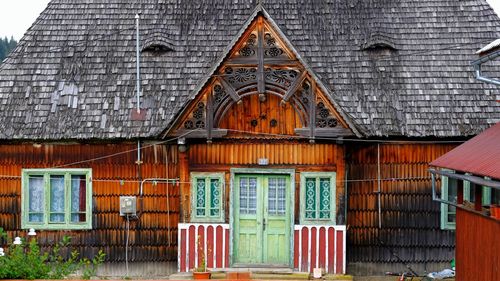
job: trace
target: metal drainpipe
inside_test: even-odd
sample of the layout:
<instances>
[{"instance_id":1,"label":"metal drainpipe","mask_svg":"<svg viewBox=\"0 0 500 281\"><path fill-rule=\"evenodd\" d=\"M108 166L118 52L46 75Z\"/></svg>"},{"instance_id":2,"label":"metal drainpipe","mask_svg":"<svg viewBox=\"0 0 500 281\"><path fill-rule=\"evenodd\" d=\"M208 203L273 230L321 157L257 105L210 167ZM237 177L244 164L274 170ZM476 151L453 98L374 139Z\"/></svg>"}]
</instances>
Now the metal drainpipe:
<instances>
[{"instance_id":1,"label":"metal drainpipe","mask_svg":"<svg viewBox=\"0 0 500 281\"><path fill-rule=\"evenodd\" d=\"M379 230L381 227L381 179L380 160L380 144L377 144L377 176L378 194L378 208L379 226Z\"/></svg>"},{"instance_id":2,"label":"metal drainpipe","mask_svg":"<svg viewBox=\"0 0 500 281\"><path fill-rule=\"evenodd\" d=\"M489 78L482 76L481 71L481 65L479 64L477 65L475 65L475 69L476 79L480 81L496 85L500 86L500 80L495 79L491 78Z\"/></svg>"}]
</instances>

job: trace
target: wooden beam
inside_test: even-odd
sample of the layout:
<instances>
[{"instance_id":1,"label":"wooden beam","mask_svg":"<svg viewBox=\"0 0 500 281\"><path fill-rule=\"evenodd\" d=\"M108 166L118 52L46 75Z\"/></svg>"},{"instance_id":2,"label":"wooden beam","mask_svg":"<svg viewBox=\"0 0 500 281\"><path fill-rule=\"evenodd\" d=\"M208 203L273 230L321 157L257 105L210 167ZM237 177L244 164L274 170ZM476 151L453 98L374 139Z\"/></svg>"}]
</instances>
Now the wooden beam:
<instances>
[{"instance_id":1,"label":"wooden beam","mask_svg":"<svg viewBox=\"0 0 500 281\"><path fill-rule=\"evenodd\" d=\"M187 139L200 138L204 139L208 138L207 131L202 129L189 131L190 130L181 129L176 131L173 134L174 137L181 136L185 137ZM219 138L223 137L227 135L227 129L221 129L213 128L211 131L211 137L214 138Z\"/></svg>"},{"instance_id":2,"label":"wooden beam","mask_svg":"<svg viewBox=\"0 0 500 281\"><path fill-rule=\"evenodd\" d=\"M258 90L259 94L264 94L265 92L265 87L264 66L264 31L262 17L259 17L258 22L258 48L257 52L258 60L257 74Z\"/></svg>"},{"instance_id":3,"label":"wooden beam","mask_svg":"<svg viewBox=\"0 0 500 281\"><path fill-rule=\"evenodd\" d=\"M309 130L310 132L309 137L313 140L315 135L316 119L316 84L314 80L312 80L311 83L311 87L309 88L310 92L309 94L311 99L310 98L309 107L310 105L309 112L310 116L309 117Z\"/></svg>"},{"instance_id":4,"label":"wooden beam","mask_svg":"<svg viewBox=\"0 0 500 281\"><path fill-rule=\"evenodd\" d=\"M179 152L179 169L180 191L180 218L179 218L181 222L189 222L190 212L190 189L189 166L189 159L188 154L185 150L184 152Z\"/></svg>"},{"instance_id":5,"label":"wooden beam","mask_svg":"<svg viewBox=\"0 0 500 281\"><path fill-rule=\"evenodd\" d=\"M212 135L211 135L213 127L213 119L214 115L213 104L213 91L209 91L208 93L207 100L206 119L205 124L207 136L207 142L211 142L212 138Z\"/></svg>"},{"instance_id":6,"label":"wooden beam","mask_svg":"<svg viewBox=\"0 0 500 281\"><path fill-rule=\"evenodd\" d=\"M264 65L285 66L295 67L299 67L301 63L297 60L293 60L285 58L263 58ZM254 58L233 58L235 59L230 59L226 61L225 65L228 66L234 67L241 66L249 67L254 66L258 66L259 61Z\"/></svg>"},{"instance_id":7,"label":"wooden beam","mask_svg":"<svg viewBox=\"0 0 500 281\"><path fill-rule=\"evenodd\" d=\"M299 77L293 82L283 97L284 102L285 101L288 101L291 97L301 85L306 75L306 71L303 71Z\"/></svg>"},{"instance_id":8,"label":"wooden beam","mask_svg":"<svg viewBox=\"0 0 500 281\"><path fill-rule=\"evenodd\" d=\"M240 98L239 96L234 89L230 84L226 82L224 78L222 78L218 79L221 84L222 84L224 88L233 100L236 102L240 100Z\"/></svg>"},{"instance_id":9,"label":"wooden beam","mask_svg":"<svg viewBox=\"0 0 500 281\"><path fill-rule=\"evenodd\" d=\"M316 128L314 129L315 137L338 137L353 136L354 134L351 130L346 128L341 127L338 127L334 128ZM311 130L308 126L304 128L297 128L294 130L295 134L306 137L310 137L310 134Z\"/></svg>"}]
</instances>

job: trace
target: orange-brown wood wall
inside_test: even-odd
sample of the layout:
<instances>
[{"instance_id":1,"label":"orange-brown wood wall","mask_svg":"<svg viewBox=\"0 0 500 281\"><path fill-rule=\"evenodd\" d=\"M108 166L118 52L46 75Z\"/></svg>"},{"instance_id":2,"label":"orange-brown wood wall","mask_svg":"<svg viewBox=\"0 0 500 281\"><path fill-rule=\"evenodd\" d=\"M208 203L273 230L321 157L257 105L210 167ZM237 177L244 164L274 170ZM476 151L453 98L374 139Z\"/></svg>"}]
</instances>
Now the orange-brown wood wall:
<instances>
[{"instance_id":1,"label":"orange-brown wood wall","mask_svg":"<svg viewBox=\"0 0 500 281\"><path fill-rule=\"evenodd\" d=\"M340 203L344 197L344 173L345 169L344 156L344 146L334 144L311 144L307 142L297 142L282 140L270 140L266 142L234 142L190 144L186 153L180 153L181 167L181 182L189 181L189 172L224 172L226 184L230 182L230 168L288 169L295 169L295 218L298 219L299 204L300 172L309 171L335 171L337 183L337 214L343 214L344 210L339 210ZM182 188L183 221L189 222L190 185L185 183ZM263 166L258 165L259 158L265 158L269 159L269 165ZM226 201L229 197L230 190L226 187ZM228 200L226 202L226 213L229 209ZM229 215L225 214L228 221Z\"/></svg>"},{"instance_id":2,"label":"orange-brown wood wall","mask_svg":"<svg viewBox=\"0 0 500 281\"><path fill-rule=\"evenodd\" d=\"M500 280L500 221L457 208L456 235L456 281L472 281L495 280Z\"/></svg>"},{"instance_id":3,"label":"orange-brown wood wall","mask_svg":"<svg viewBox=\"0 0 500 281\"><path fill-rule=\"evenodd\" d=\"M119 195L138 196L140 178L178 178L178 155L176 146L155 145L143 144L140 169L137 164L137 143L117 143L115 144L16 144L0 146L0 227L4 228L10 237L20 236L25 238L26 232L20 230L21 206L21 169L26 168L54 168L58 167L73 168L92 168L93 203L92 230L70 231L38 231L37 239L45 249L66 235L72 236L73 246L86 256L91 256L101 249L105 251L107 261L125 261L125 219L119 216ZM177 227L179 215L179 188L177 184L169 184L167 194L167 185L160 182L155 187L150 183L144 184L144 195L142 201L138 199L138 209L142 209L139 220L131 220L129 261L175 261L177 257L176 247L177 243ZM94 162L85 160L97 158Z\"/></svg>"},{"instance_id":4,"label":"orange-brown wood wall","mask_svg":"<svg viewBox=\"0 0 500 281\"><path fill-rule=\"evenodd\" d=\"M265 102L261 102L258 95L252 95L242 98L242 103L233 105L218 125L219 128L229 129L229 135L234 136L243 135L239 132L252 133L258 132L261 133L287 135L294 135L294 129L303 127L299 116L290 103L283 103L281 98L272 94L268 94ZM255 122L253 125L252 120Z\"/></svg>"},{"instance_id":5,"label":"orange-brown wood wall","mask_svg":"<svg viewBox=\"0 0 500 281\"><path fill-rule=\"evenodd\" d=\"M380 166L380 177L378 173L378 144L350 144L348 151L348 198L348 260L350 264L360 263L369 264L380 264L371 268L378 269L379 274L382 270L393 271L405 270L405 264L409 264L416 269L425 270L439 270L431 264L445 263L449 264L454 255L454 231L440 230L440 204L432 200L431 179L428 163L454 148L458 144L433 144L429 143L383 144L379 144ZM379 227L378 178L380 178L380 228ZM360 268L358 272L373 273ZM379 266L388 266L383 269Z\"/></svg>"}]
</instances>

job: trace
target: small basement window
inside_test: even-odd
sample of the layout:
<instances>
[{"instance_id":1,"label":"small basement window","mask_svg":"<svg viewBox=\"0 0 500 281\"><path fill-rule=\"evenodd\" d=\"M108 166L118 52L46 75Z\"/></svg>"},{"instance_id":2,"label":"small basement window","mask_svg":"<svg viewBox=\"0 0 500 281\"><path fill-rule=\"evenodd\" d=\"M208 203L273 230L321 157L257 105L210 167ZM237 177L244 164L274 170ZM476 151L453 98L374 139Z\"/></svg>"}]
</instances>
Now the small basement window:
<instances>
[{"instance_id":1,"label":"small basement window","mask_svg":"<svg viewBox=\"0 0 500 281\"><path fill-rule=\"evenodd\" d=\"M39 229L52 229L56 230L71 229L91 229L92 196L91 169L23 169L22 174L22 210L21 227L24 229L32 228Z\"/></svg>"}]
</instances>

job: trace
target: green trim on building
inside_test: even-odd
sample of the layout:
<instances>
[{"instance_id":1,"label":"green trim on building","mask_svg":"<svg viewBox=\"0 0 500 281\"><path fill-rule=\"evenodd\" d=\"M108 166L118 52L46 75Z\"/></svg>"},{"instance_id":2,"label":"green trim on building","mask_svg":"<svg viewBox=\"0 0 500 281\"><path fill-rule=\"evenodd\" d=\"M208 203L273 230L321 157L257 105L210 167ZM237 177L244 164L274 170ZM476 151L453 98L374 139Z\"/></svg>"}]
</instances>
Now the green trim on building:
<instances>
[{"instance_id":1,"label":"green trim on building","mask_svg":"<svg viewBox=\"0 0 500 281\"><path fill-rule=\"evenodd\" d=\"M22 169L21 190L22 195L21 202L21 229L33 228L43 230L69 230L92 229L92 173L91 169ZM43 209L39 212L29 212L30 200L30 194L29 190L30 178L41 177L43 181L43 195L42 193ZM85 180L85 211L77 210L79 211L72 210L72 182L74 176L82 176ZM51 200L51 188L56 188L51 185L51 179L57 179L57 177L63 177L64 206L62 210L52 211L53 206ZM36 222L30 221L30 214L41 215L42 218L40 222ZM85 216L85 221L81 222L73 221L73 216Z\"/></svg>"}]
</instances>

